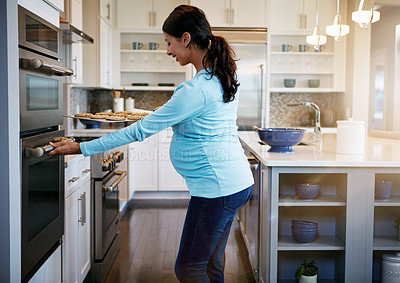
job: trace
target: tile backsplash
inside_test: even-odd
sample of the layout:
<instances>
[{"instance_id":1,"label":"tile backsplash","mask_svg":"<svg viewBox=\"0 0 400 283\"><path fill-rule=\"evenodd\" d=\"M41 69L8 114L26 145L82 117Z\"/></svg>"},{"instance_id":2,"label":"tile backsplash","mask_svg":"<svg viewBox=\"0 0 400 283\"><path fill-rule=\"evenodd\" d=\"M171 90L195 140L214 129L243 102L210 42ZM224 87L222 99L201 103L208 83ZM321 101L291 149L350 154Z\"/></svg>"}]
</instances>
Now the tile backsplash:
<instances>
[{"instance_id":1,"label":"tile backsplash","mask_svg":"<svg viewBox=\"0 0 400 283\"><path fill-rule=\"evenodd\" d=\"M270 127L311 127L315 125L315 111L310 107L301 106L295 107L288 107L286 104L304 102L313 102L319 106L321 117L321 127L336 127L336 121L344 119L344 114L341 105L343 105L343 94L341 93L271 93L270 108Z\"/></svg>"},{"instance_id":2,"label":"tile backsplash","mask_svg":"<svg viewBox=\"0 0 400 283\"><path fill-rule=\"evenodd\" d=\"M272 93L270 103L270 127L298 127L313 126L315 119L315 112L312 108L303 106L293 107L289 107L286 105L290 103L307 102L313 102L317 104L321 111L321 125L324 127L336 127L336 121L344 119L344 112L340 106L343 105L343 93L338 93ZM71 97L71 114L86 112L94 113L104 111L113 108L113 95L111 90L103 89L77 88L72 88ZM135 102L135 108L150 110L162 105L169 100L173 93L170 91L126 91L124 96L133 98Z\"/></svg>"},{"instance_id":3,"label":"tile backsplash","mask_svg":"<svg viewBox=\"0 0 400 283\"><path fill-rule=\"evenodd\" d=\"M71 114L86 112L95 113L104 111L109 109L113 110L113 95L111 90L101 89L76 88L72 88L71 97ZM148 110L153 110L154 108L162 105L169 100L173 92L167 91L126 91L124 97L127 98L134 98L135 108L138 108Z\"/></svg>"}]
</instances>

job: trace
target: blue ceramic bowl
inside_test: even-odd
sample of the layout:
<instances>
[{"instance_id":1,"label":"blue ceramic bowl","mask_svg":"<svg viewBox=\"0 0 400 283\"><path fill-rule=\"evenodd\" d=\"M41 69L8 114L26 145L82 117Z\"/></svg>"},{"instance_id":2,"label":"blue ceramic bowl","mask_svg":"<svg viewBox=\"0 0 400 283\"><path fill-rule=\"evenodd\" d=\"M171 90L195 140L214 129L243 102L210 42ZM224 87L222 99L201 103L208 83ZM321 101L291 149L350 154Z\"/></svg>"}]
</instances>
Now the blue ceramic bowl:
<instances>
[{"instance_id":1,"label":"blue ceramic bowl","mask_svg":"<svg viewBox=\"0 0 400 283\"><path fill-rule=\"evenodd\" d=\"M298 196L302 199L309 199L307 200L314 199L319 194L320 186L319 184L316 184L300 183L295 185L295 189L297 196Z\"/></svg>"},{"instance_id":2,"label":"blue ceramic bowl","mask_svg":"<svg viewBox=\"0 0 400 283\"><path fill-rule=\"evenodd\" d=\"M79 119L80 122L85 125L87 129L98 129L100 125L103 122L93 120L85 119Z\"/></svg>"},{"instance_id":3,"label":"blue ceramic bowl","mask_svg":"<svg viewBox=\"0 0 400 283\"><path fill-rule=\"evenodd\" d=\"M318 228L318 223L316 222L300 220L292 220L292 228L301 229L308 229L313 230Z\"/></svg>"},{"instance_id":4,"label":"blue ceramic bowl","mask_svg":"<svg viewBox=\"0 0 400 283\"><path fill-rule=\"evenodd\" d=\"M303 229L293 228L292 226L292 235L294 240L300 243L307 243L312 242L315 238L317 234L318 229L308 230L310 229Z\"/></svg>"},{"instance_id":5,"label":"blue ceramic bowl","mask_svg":"<svg viewBox=\"0 0 400 283\"><path fill-rule=\"evenodd\" d=\"M305 134L305 130L301 129L293 128L256 128L259 137L263 143L269 145L271 148L267 151L272 152L277 152L281 153L288 152L293 152L292 146L299 144Z\"/></svg>"}]
</instances>

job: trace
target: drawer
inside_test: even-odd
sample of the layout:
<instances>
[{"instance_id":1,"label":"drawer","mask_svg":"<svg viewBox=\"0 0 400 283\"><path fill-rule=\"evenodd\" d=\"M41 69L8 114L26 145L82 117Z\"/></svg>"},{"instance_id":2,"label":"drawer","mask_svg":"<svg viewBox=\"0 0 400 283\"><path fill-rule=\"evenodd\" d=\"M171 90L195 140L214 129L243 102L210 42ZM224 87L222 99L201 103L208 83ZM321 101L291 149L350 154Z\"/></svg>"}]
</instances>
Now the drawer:
<instances>
[{"instance_id":1,"label":"drawer","mask_svg":"<svg viewBox=\"0 0 400 283\"><path fill-rule=\"evenodd\" d=\"M79 174L81 178L79 179L82 179L87 176L91 177L90 176L91 169L90 166L90 157L85 157L79 161Z\"/></svg>"},{"instance_id":2,"label":"drawer","mask_svg":"<svg viewBox=\"0 0 400 283\"><path fill-rule=\"evenodd\" d=\"M66 198L78 188L77 184L78 184L80 180L79 164L80 163L76 162L66 168L64 174L65 174L64 178L65 190L65 198Z\"/></svg>"}]
</instances>

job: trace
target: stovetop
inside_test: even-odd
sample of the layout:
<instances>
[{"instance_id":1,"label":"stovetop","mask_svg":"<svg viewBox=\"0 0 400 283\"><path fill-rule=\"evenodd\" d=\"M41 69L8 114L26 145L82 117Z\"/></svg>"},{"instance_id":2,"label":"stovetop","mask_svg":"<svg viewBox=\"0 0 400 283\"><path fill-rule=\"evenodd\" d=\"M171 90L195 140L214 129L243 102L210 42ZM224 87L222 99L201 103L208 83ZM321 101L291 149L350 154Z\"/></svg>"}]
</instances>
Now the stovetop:
<instances>
[{"instance_id":1,"label":"stovetop","mask_svg":"<svg viewBox=\"0 0 400 283\"><path fill-rule=\"evenodd\" d=\"M112 149L102 153L95 154L91 156L91 174L92 178L97 179L103 178L118 167L120 162L124 159L124 154L116 149ZM96 137L74 137L76 142L85 142L90 141L96 139Z\"/></svg>"}]
</instances>

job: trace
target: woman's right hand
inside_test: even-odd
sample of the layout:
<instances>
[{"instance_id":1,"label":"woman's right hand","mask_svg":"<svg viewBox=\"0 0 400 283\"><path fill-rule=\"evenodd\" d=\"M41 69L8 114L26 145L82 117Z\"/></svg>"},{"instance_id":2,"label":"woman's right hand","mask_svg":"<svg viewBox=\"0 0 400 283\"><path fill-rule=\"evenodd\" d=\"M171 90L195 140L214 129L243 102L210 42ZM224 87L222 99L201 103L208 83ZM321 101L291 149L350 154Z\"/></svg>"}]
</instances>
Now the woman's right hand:
<instances>
[{"instance_id":1,"label":"woman's right hand","mask_svg":"<svg viewBox=\"0 0 400 283\"><path fill-rule=\"evenodd\" d=\"M78 154L82 153L80 148L80 144L77 142L62 142L54 143L50 142L50 146L51 145L55 148L46 154L50 155L48 156L65 155L74 154Z\"/></svg>"}]
</instances>

